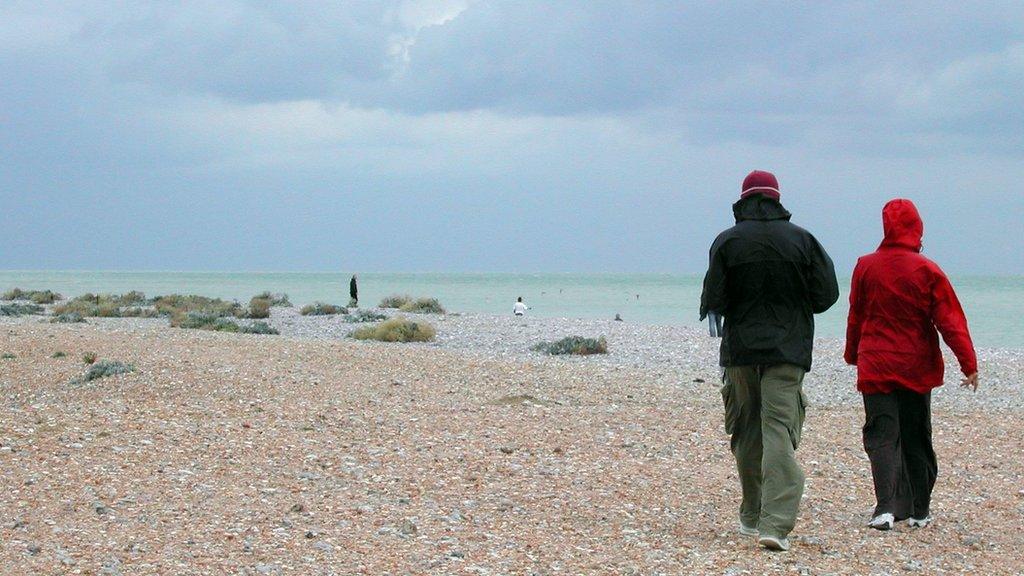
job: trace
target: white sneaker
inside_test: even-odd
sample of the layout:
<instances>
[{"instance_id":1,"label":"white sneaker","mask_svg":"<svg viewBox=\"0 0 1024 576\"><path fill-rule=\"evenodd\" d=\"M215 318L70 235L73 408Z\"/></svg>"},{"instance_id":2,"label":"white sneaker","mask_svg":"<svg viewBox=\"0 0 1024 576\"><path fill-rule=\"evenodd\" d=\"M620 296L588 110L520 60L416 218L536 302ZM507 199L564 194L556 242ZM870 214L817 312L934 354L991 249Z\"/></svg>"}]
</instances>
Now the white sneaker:
<instances>
[{"instance_id":1,"label":"white sneaker","mask_svg":"<svg viewBox=\"0 0 1024 576\"><path fill-rule=\"evenodd\" d=\"M895 521L893 513L884 513L876 516L869 521L868 526L874 529L885 531L892 529Z\"/></svg>"},{"instance_id":2,"label":"white sneaker","mask_svg":"<svg viewBox=\"0 0 1024 576\"><path fill-rule=\"evenodd\" d=\"M790 544L788 538L776 538L778 537L764 535L760 537L758 541L759 545L769 550L782 552L790 550Z\"/></svg>"},{"instance_id":3,"label":"white sneaker","mask_svg":"<svg viewBox=\"0 0 1024 576\"><path fill-rule=\"evenodd\" d=\"M760 531L755 527L749 527L745 525L740 520L739 527L739 533L744 536L757 537Z\"/></svg>"},{"instance_id":4,"label":"white sneaker","mask_svg":"<svg viewBox=\"0 0 1024 576\"><path fill-rule=\"evenodd\" d=\"M932 516L927 516L923 519L909 518L908 521L908 525L913 528L923 528L929 525L933 520Z\"/></svg>"}]
</instances>

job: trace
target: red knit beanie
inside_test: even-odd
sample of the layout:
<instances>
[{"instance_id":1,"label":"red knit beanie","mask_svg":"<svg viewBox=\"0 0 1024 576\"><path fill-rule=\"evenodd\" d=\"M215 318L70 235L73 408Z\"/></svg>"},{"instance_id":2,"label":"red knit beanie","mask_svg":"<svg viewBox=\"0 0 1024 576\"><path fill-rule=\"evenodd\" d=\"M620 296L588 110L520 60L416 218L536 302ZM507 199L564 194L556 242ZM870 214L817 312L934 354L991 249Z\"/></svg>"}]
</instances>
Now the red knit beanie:
<instances>
[{"instance_id":1,"label":"red knit beanie","mask_svg":"<svg viewBox=\"0 0 1024 576\"><path fill-rule=\"evenodd\" d=\"M780 197L779 185L775 176L769 172L756 170L748 174L744 180L742 187L741 198L745 198L754 194L760 194L779 201Z\"/></svg>"}]
</instances>

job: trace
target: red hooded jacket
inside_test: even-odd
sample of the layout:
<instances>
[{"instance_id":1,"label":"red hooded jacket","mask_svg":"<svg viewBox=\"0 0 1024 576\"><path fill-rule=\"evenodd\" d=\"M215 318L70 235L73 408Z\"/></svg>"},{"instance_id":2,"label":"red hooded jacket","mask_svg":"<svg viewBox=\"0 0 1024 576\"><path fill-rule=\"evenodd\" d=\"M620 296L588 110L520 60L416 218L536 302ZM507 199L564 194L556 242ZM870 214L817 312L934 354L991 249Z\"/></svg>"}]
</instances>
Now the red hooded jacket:
<instances>
[{"instance_id":1,"label":"red hooded jacket","mask_svg":"<svg viewBox=\"0 0 1024 576\"><path fill-rule=\"evenodd\" d=\"M877 251L858 259L852 278L845 356L846 363L858 366L858 390L864 394L887 393L898 387L924 394L943 383L944 366L938 338L939 332L958 359L962 372L969 376L977 371L977 360L964 312L948 279L938 265L920 254L923 223L915 206L910 200L896 199L887 203L883 210L884 239Z\"/></svg>"}]
</instances>

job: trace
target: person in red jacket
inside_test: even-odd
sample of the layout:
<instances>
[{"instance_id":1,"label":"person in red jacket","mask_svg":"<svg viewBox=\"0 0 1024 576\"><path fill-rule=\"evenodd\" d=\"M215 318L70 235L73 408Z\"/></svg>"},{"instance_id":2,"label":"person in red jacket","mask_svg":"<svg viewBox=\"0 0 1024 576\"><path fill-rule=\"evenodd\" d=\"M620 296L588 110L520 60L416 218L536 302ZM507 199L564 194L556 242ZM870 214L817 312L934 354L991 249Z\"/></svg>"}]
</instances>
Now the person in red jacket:
<instances>
[{"instance_id":1,"label":"person in red jacket","mask_svg":"<svg viewBox=\"0 0 1024 576\"><path fill-rule=\"evenodd\" d=\"M909 199L894 199L883 208L884 239L877 251L858 259L852 281L845 353L846 362L857 367L857 388L863 395L866 419L863 429L864 448L870 460L877 504L869 526L882 530L891 529L896 521L907 519L912 527L923 527L930 523L930 497L938 473L931 435L930 406L931 389L943 385L944 366L939 344L939 333L955 354L964 375L961 386L978 389L977 360L964 313L951 284L939 266L921 254L923 223L915 206Z\"/></svg>"}]
</instances>

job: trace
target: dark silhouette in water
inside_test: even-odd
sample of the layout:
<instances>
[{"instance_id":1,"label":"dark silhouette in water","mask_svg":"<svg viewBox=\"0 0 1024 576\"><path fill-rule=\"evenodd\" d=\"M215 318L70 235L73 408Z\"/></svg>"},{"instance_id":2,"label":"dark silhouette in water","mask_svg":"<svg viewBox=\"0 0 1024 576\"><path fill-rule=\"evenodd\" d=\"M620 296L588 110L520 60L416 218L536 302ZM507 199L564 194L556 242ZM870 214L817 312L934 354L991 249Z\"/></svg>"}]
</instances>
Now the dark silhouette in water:
<instances>
[{"instance_id":1,"label":"dark silhouette in water","mask_svg":"<svg viewBox=\"0 0 1024 576\"><path fill-rule=\"evenodd\" d=\"M351 305L356 306L358 305L358 295L357 278L355 274L351 278L349 285L349 289L351 302Z\"/></svg>"}]
</instances>

